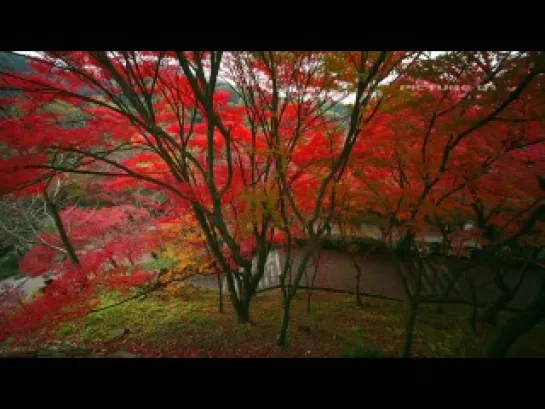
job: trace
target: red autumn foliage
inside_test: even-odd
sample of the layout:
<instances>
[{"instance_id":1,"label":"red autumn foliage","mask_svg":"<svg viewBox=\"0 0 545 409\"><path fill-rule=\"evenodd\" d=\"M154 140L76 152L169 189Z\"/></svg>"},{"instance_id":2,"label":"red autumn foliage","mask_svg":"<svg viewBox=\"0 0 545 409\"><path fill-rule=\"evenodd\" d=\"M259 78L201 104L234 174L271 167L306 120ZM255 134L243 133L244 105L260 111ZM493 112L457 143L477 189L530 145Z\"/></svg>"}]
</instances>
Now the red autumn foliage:
<instances>
[{"instance_id":1,"label":"red autumn foliage","mask_svg":"<svg viewBox=\"0 0 545 409\"><path fill-rule=\"evenodd\" d=\"M67 174L84 174L95 179L95 185L113 205L97 209L69 207L59 213L80 259L78 266L56 258L60 253L51 247L35 246L20 265L28 275L59 274L59 278L13 322L25 322L20 328L32 328L48 316L79 314L91 308L92 290L101 284L124 288L144 283L150 276L135 269L129 276L118 264L134 263L161 243L160 235L149 232L162 222L151 211L167 211L171 215L191 213L198 221L219 269L228 273L249 267L257 253L292 237L313 235L323 219L368 211L405 223L404 227L425 232L436 218L449 223L475 217L474 206L484 206L488 224L496 225L505 237L514 233L531 213L529 206L543 199L538 177L545 171L543 144L543 68L534 64L540 56L531 52L517 59L498 53L503 65L494 91L475 91L475 86L486 81L493 69L493 54L458 54L431 67L406 61L414 54L402 52L328 52L230 53L224 57L216 52L50 52L32 63L32 73L0 73L0 87L21 90L20 98L10 97L10 104L17 104L17 113L1 120L0 170L5 176L0 183L1 193L37 194L49 178ZM325 116L326 109L354 90L359 100L344 123ZM218 70L236 87L244 102L243 106L232 106L229 93L214 88ZM142 197L140 207L126 205L137 189L159 192L165 200L160 203ZM472 91L429 89L452 78L472 86ZM58 233L42 233L44 240L62 246ZM402 90L399 86L415 84L419 78L425 86L415 91ZM400 78L383 87L385 78L395 74ZM465 233L459 228L452 235ZM249 288L250 299L255 288Z\"/></svg>"}]
</instances>

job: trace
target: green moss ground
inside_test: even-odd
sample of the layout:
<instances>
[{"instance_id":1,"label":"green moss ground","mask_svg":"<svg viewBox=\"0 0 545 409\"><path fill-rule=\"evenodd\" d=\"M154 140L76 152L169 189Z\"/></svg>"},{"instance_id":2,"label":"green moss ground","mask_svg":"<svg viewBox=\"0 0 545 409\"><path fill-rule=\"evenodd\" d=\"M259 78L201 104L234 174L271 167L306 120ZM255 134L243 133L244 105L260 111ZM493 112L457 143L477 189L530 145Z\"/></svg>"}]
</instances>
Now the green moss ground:
<instances>
[{"instance_id":1,"label":"green moss ground","mask_svg":"<svg viewBox=\"0 0 545 409\"><path fill-rule=\"evenodd\" d=\"M110 351L124 349L146 356L195 357L327 357L374 356L389 357L398 355L403 341L405 307L403 303L368 298L363 309L358 308L353 297L347 295L315 292L312 298L311 313L306 313L306 293L302 290L293 305L288 348L278 348L274 344L280 322L280 292L272 291L259 295L254 301L251 309L253 325L238 325L229 302L225 298L225 313L219 313L217 307L217 292L187 285L176 295L157 293L140 300L136 300L90 315L83 319L63 325L58 330L59 339L92 345L98 349ZM492 329L479 338L468 332L469 307L446 305L443 313L438 313L435 306L425 305L420 308L414 335L414 355L418 357L482 357L487 344L493 335ZM545 329L543 325L524 336L511 351L511 356L545 356ZM103 306L119 301L121 296L110 293L102 297ZM128 333L119 339L112 340L112 333L120 329L128 329ZM503 322L509 317L505 314L501 317Z\"/></svg>"}]
</instances>

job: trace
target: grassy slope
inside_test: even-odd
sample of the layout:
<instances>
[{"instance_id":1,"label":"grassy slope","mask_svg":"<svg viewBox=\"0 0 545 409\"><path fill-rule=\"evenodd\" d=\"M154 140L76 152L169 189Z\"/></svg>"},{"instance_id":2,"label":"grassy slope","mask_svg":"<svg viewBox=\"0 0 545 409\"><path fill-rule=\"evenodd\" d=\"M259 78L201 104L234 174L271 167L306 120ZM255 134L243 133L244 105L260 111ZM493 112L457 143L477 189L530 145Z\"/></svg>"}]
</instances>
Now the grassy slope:
<instances>
[{"instance_id":1,"label":"grassy slope","mask_svg":"<svg viewBox=\"0 0 545 409\"><path fill-rule=\"evenodd\" d=\"M335 357L373 354L376 347L380 348L380 356L396 356L401 347L404 323L404 307L403 303L368 299L368 305L361 311L350 296L318 292L314 294L311 313L307 315L304 291L295 303L289 335L290 346L282 350L273 345L279 324L280 294L276 291L262 294L255 300L252 311L253 325L237 325L228 301L224 315L217 312L217 292L187 285L176 296L156 294L140 301L133 301L89 316L82 320L62 326L59 330L59 338L94 345L97 349L134 351L145 356L226 357ZM443 314L436 313L433 306L423 306L420 311L415 332L414 355L427 357L482 356L487 341L493 334L477 339L467 335L469 308L460 306L446 306ZM545 356L545 329L542 325L521 339L511 352L511 356ZM113 330L127 328L131 333L116 341L108 341ZM102 301L107 305L119 299L111 293Z\"/></svg>"}]
</instances>

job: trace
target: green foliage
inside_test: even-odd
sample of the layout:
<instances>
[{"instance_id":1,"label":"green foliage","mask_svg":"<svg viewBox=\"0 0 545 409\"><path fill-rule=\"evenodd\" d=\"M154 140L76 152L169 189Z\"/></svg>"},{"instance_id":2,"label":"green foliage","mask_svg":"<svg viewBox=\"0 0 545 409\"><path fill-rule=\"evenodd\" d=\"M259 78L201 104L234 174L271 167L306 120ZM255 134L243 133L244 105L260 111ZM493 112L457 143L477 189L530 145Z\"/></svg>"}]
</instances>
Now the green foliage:
<instances>
[{"instance_id":1,"label":"green foliage","mask_svg":"<svg viewBox=\"0 0 545 409\"><path fill-rule=\"evenodd\" d=\"M76 333L78 329L76 324L74 323L66 323L68 324L61 325L57 330L57 335L60 337L67 337Z\"/></svg>"},{"instance_id":2,"label":"green foliage","mask_svg":"<svg viewBox=\"0 0 545 409\"><path fill-rule=\"evenodd\" d=\"M48 222L50 223L45 224L42 229L45 232L49 233L53 233L57 231L57 229L54 223L52 222Z\"/></svg>"},{"instance_id":3,"label":"green foliage","mask_svg":"<svg viewBox=\"0 0 545 409\"><path fill-rule=\"evenodd\" d=\"M158 258L150 261L139 266L143 269L146 270L157 270L170 269L174 267L177 263L177 261L169 258L163 257L158 257Z\"/></svg>"},{"instance_id":4,"label":"green foliage","mask_svg":"<svg viewBox=\"0 0 545 409\"><path fill-rule=\"evenodd\" d=\"M17 279L23 277L18 270L18 265L20 258L15 251L12 251L0 258L0 280L11 278Z\"/></svg>"},{"instance_id":5,"label":"green foliage","mask_svg":"<svg viewBox=\"0 0 545 409\"><path fill-rule=\"evenodd\" d=\"M2 258L0 262L0 268L3 270L17 270L18 266L19 258L15 252L12 252Z\"/></svg>"}]
</instances>

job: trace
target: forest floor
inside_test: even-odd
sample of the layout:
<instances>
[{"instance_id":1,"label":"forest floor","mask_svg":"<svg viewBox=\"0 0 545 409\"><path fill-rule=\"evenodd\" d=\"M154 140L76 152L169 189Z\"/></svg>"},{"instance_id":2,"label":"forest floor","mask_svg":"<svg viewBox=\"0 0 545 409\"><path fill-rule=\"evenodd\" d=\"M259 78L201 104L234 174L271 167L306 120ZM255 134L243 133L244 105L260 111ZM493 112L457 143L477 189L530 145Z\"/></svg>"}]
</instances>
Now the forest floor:
<instances>
[{"instance_id":1,"label":"forest floor","mask_svg":"<svg viewBox=\"0 0 545 409\"><path fill-rule=\"evenodd\" d=\"M300 290L292 309L292 317L288 333L289 345L283 349L274 345L280 323L281 299L279 290L271 290L258 295L252 303L251 314L252 324L242 325L237 323L228 299L224 298L224 313L218 313L218 291L186 284L174 293L159 292L151 293L144 299L130 301L60 326L57 331L57 343L70 345L77 351L65 355L55 352L44 352L44 345L39 345L29 339L17 345L18 356L143 357L397 357L402 346L405 317L405 304L400 302L366 298L364 308L358 307L353 296L315 291L312 296L311 311L307 312L306 291ZM469 328L470 308L460 305L444 305L444 312L437 312L435 306L423 305L419 310L415 331L413 352L415 357L483 357L487 345L496 330L490 328L480 337L473 336ZM530 357L545 356L545 325L541 325L522 337L510 352L510 356ZM107 293L102 296L102 303L105 307L123 298L119 294ZM500 328L510 313L501 313Z\"/></svg>"}]
</instances>

